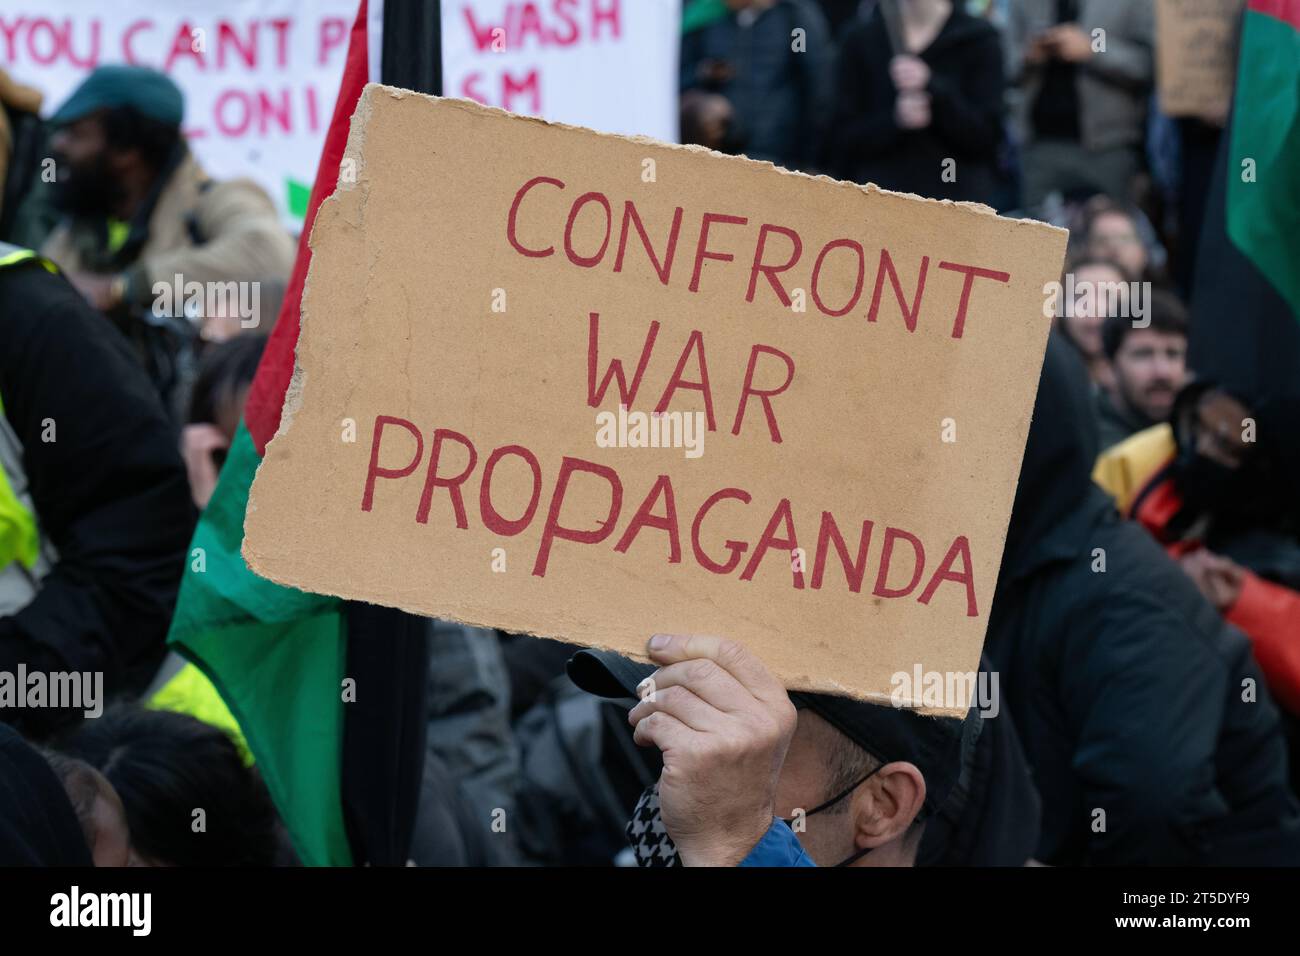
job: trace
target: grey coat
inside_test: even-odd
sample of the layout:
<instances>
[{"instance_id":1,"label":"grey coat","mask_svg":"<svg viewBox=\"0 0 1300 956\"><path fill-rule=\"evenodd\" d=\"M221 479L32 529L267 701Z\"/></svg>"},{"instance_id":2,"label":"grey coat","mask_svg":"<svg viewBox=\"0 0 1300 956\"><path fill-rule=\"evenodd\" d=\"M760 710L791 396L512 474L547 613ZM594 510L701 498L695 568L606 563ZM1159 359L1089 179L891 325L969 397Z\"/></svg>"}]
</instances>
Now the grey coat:
<instances>
[{"instance_id":1,"label":"grey coat","mask_svg":"<svg viewBox=\"0 0 1300 956\"><path fill-rule=\"evenodd\" d=\"M1105 51L1098 52L1078 70L1081 141L1085 149L1098 151L1120 146L1139 146L1143 140L1147 105L1154 78L1154 9L1152 0L1080 0L1079 25L1091 36L1096 29L1104 30ZM1055 23L1056 0L1012 0L1005 37L1008 80L1019 87L1013 112L1023 142L1034 138L1029 118L1042 81L1041 67L1024 65L1024 54L1031 38Z\"/></svg>"}]
</instances>

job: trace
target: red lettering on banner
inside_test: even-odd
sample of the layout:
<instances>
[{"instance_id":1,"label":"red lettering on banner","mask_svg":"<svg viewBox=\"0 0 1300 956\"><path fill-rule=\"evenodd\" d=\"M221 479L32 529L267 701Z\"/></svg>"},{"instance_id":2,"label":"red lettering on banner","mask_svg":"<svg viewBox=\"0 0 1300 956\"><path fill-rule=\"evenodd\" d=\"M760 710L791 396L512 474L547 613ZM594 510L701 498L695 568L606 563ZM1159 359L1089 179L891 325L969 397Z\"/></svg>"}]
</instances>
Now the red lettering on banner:
<instances>
[{"instance_id":1,"label":"red lettering on banner","mask_svg":"<svg viewBox=\"0 0 1300 956\"><path fill-rule=\"evenodd\" d=\"M322 19L319 25L319 37L317 57L317 65L326 65L329 61L332 51L346 44L349 28L349 21L344 18L334 17L327 17Z\"/></svg>"},{"instance_id":2,"label":"red lettering on banner","mask_svg":"<svg viewBox=\"0 0 1300 956\"><path fill-rule=\"evenodd\" d=\"M514 198L508 215L507 226L507 237L509 242L520 254L531 257L545 257L554 254L554 245L541 250L525 248L517 239L517 220L519 208L526 193L538 184L545 183L563 190L566 185L561 181L547 176L539 176L531 179L520 187Z\"/></svg>"},{"instance_id":3,"label":"red lettering on banner","mask_svg":"<svg viewBox=\"0 0 1300 956\"><path fill-rule=\"evenodd\" d=\"M887 249L882 247L872 300L867 318L869 322L876 322L886 275L890 280L906 326L909 332L915 331L922 295L924 290L929 260L929 256L923 256L919 271L915 294L910 305L905 300L899 277Z\"/></svg>"},{"instance_id":4,"label":"red lettering on banner","mask_svg":"<svg viewBox=\"0 0 1300 956\"><path fill-rule=\"evenodd\" d=\"M799 259L802 251L802 242L798 233L791 228L765 223L760 228L751 269L746 301L753 302L759 273L763 273L784 307L789 308L792 300L777 277L778 273L786 271L793 267ZM779 232L791 240L793 250L783 265L764 264L763 259L767 237L770 232Z\"/></svg>"},{"instance_id":5,"label":"red lettering on banner","mask_svg":"<svg viewBox=\"0 0 1300 956\"><path fill-rule=\"evenodd\" d=\"M275 35L276 65L283 70L288 64L288 36L292 21L286 18L279 18L265 21Z\"/></svg>"},{"instance_id":6,"label":"red lettering on banner","mask_svg":"<svg viewBox=\"0 0 1300 956\"><path fill-rule=\"evenodd\" d=\"M789 355L773 347L759 344L755 344L752 348L732 431L732 435L739 435L747 403L750 396L758 397L762 405L769 429L770 438L775 443L782 443L780 432L770 399L774 396L783 393L793 381L795 368L793 360ZM786 379L777 387L762 389L753 386L758 357L760 353L770 354L781 358L787 366Z\"/></svg>"},{"instance_id":7,"label":"red lettering on banner","mask_svg":"<svg viewBox=\"0 0 1300 956\"><path fill-rule=\"evenodd\" d=\"M938 568L918 600L923 604L929 604L939 584L944 580L965 585L967 602L967 617L978 616L968 538L959 535L954 541ZM952 572L952 565L958 557L962 560L963 571L959 573Z\"/></svg>"},{"instance_id":8,"label":"red lettering on banner","mask_svg":"<svg viewBox=\"0 0 1300 956\"><path fill-rule=\"evenodd\" d=\"M630 222L634 224L643 246L662 284L668 284L683 215L683 207L676 207L662 263L656 256L644 226L632 200L626 200L621 231L613 272L622 272Z\"/></svg>"},{"instance_id":9,"label":"red lettering on banner","mask_svg":"<svg viewBox=\"0 0 1300 956\"><path fill-rule=\"evenodd\" d=\"M565 47L584 42L621 39L621 0L552 0L548 3L526 1L505 3L500 19L479 22L471 4L461 4L461 16L475 50L479 53L488 54L505 50L542 49L549 47ZM583 6L587 7L586 36L582 33L584 25L578 14Z\"/></svg>"},{"instance_id":10,"label":"red lettering on banner","mask_svg":"<svg viewBox=\"0 0 1300 956\"><path fill-rule=\"evenodd\" d=\"M756 571L767 551L775 548L786 556L792 570L793 586L797 589L804 589L803 569L790 557L798 545L791 512L789 499L783 497L778 503L746 567L740 576L740 580L752 580ZM785 537L776 538L777 524L784 524Z\"/></svg>"},{"instance_id":11,"label":"red lettering on banner","mask_svg":"<svg viewBox=\"0 0 1300 956\"><path fill-rule=\"evenodd\" d=\"M557 539L586 544L600 543L612 533L621 509L622 495L622 484L617 474L612 468L582 459L566 456L562 460L559 474L542 534L538 552L532 572L533 576L544 577L553 543ZM607 516L592 530L571 529L560 524L563 503L572 476L576 471L600 477L610 484L610 503Z\"/></svg>"},{"instance_id":12,"label":"red lettering on banner","mask_svg":"<svg viewBox=\"0 0 1300 956\"><path fill-rule=\"evenodd\" d=\"M541 113L541 95L539 73L537 69L532 69L520 82L507 72L502 75L502 91L501 104L504 109L518 112ZM515 98L525 94L530 95L529 108L522 110L515 106Z\"/></svg>"},{"instance_id":13,"label":"red lettering on banner","mask_svg":"<svg viewBox=\"0 0 1300 956\"><path fill-rule=\"evenodd\" d=\"M195 49L195 37L194 30L189 23L183 21L178 26L169 52L162 68L164 72L171 73L180 57L188 57L192 59L197 69L204 70L206 66L203 53Z\"/></svg>"},{"instance_id":14,"label":"red lettering on banner","mask_svg":"<svg viewBox=\"0 0 1300 956\"><path fill-rule=\"evenodd\" d=\"M140 65L141 61L136 55L133 43L136 34L143 30L154 30L154 24L152 20L137 20L127 27L122 36L122 49L123 57L129 65Z\"/></svg>"},{"instance_id":15,"label":"red lettering on banner","mask_svg":"<svg viewBox=\"0 0 1300 956\"><path fill-rule=\"evenodd\" d=\"M1003 283L1009 282L1010 273L995 270L941 261L938 268L965 274L959 305L952 329L952 338L962 338L966 315L975 278L986 278Z\"/></svg>"},{"instance_id":16,"label":"red lettering on banner","mask_svg":"<svg viewBox=\"0 0 1300 956\"><path fill-rule=\"evenodd\" d=\"M234 25L227 21L221 21L218 26L216 50L217 67L225 68L231 51L241 59L248 68L255 68L257 64L257 32L258 24L255 20L247 24L247 39L242 43Z\"/></svg>"},{"instance_id":17,"label":"red lettering on banner","mask_svg":"<svg viewBox=\"0 0 1300 956\"><path fill-rule=\"evenodd\" d=\"M718 502L724 500L738 500L745 504L749 504L751 500L750 494L742 489L734 488L724 488L711 495L701 506L692 524L691 532L692 546L697 561L702 568L715 574L727 575L737 566L748 547L748 543L732 540L725 540L724 545L730 552L730 556L725 563L718 563L704 553L700 540L700 530L705 518Z\"/></svg>"},{"instance_id":18,"label":"red lettering on banner","mask_svg":"<svg viewBox=\"0 0 1300 956\"><path fill-rule=\"evenodd\" d=\"M716 431L716 426L706 361L704 351L702 332L698 330L692 330L679 358L677 365L654 411L661 414L667 410L672 397L678 387L702 392L706 414L708 431ZM691 381L681 378L689 355L694 351L700 376L699 381Z\"/></svg>"},{"instance_id":19,"label":"red lettering on banner","mask_svg":"<svg viewBox=\"0 0 1300 956\"><path fill-rule=\"evenodd\" d=\"M626 383L621 360L612 359L598 388L595 383L598 365L599 313L591 312L589 316L589 334L587 364L588 370L588 404L592 407L599 407L612 379L617 379L618 388L621 405L631 408L652 353L655 341L660 325L659 321L652 321L648 330L639 361L630 386Z\"/></svg>"},{"instance_id":20,"label":"red lettering on banner","mask_svg":"<svg viewBox=\"0 0 1300 956\"><path fill-rule=\"evenodd\" d=\"M651 527L667 532L669 537L669 551L668 562L672 564L681 563L681 548L675 500L669 475L659 475L651 490L637 510L624 533L615 546L614 551L624 553L628 550L642 527ZM661 495L665 502L665 513L661 516L653 513L652 508Z\"/></svg>"},{"instance_id":21,"label":"red lettering on banner","mask_svg":"<svg viewBox=\"0 0 1300 956\"><path fill-rule=\"evenodd\" d=\"M377 478L393 479L402 478L412 473L418 465L423 453L423 438L417 427L408 420L395 417L381 415L376 417L368 470L361 506L362 511L367 512L372 509L375 483ZM387 425L396 425L405 429L415 438L416 444L415 452L408 464L400 468L381 468L378 463L383 432Z\"/></svg>"},{"instance_id":22,"label":"red lettering on banner","mask_svg":"<svg viewBox=\"0 0 1300 956\"><path fill-rule=\"evenodd\" d=\"M477 453L471 441L460 433L447 429L435 429L425 482L416 515L416 522L427 523L434 488L445 487L452 502L457 528L464 529L469 527L460 487L472 472L477 462ZM448 439L457 442L467 450L468 462L460 473L451 477L438 476L438 467L440 462L443 442Z\"/></svg>"},{"instance_id":23,"label":"red lettering on banner","mask_svg":"<svg viewBox=\"0 0 1300 956\"><path fill-rule=\"evenodd\" d=\"M611 538L619 523L624 495L622 479L613 467L566 455L562 460L540 535L532 575L544 578L555 541L595 545ZM793 589L804 590L805 563L794 559L800 555L796 525L790 498L779 498L751 553L748 541L725 537L726 561L718 561L705 551L702 531L705 521L724 500L751 504L751 494L737 487L724 487L710 494L695 512L690 528L692 553L699 568L716 575L730 575L750 553L738 580L751 582L769 552L778 552L782 568L789 559ZM485 529L504 538L520 535L532 525L539 508L545 480L538 456L522 445L508 443L492 450L483 469L478 496L480 518ZM479 454L469 437L446 428L436 428L433 435L415 522L428 525L433 490L447 488L457 530L469 529L469 517L461 490L477 466ZM419 429L407 419L377 415L360 509L372 511L377 479L405 479L421 465L425 441ZM659 473L613 546L614 554L627 553L645 528L665 532L668 564L681 564L683 553L677 495L670 475ZM877 598L905 598L913 593L925 574L925 548L917 535L893 526L886 527L873 594ZM862 594L875 523L863 519L856 554L852 553L831 512L822 510L812 571L811 590L823 590L830 551L834 545L849 593ZM917 601L928 606L942 582L964 585L968 616L978 616L968 537L961 534L954 539ZM492 498L495 469L508 457L521 458L532 480L519 518L505 518ZM577 473L598 479L609 489L580 497L587 524L594 516L595 528L574 527L564 523L564 504ZM410 434L398 453L400 467L380 466L381 443L388 425ZM905 584L890 586L899 554L895 546L901 542L911 546L913 565ZM443 463L445 446L448 441L462 445L461 465ZM737 514L714 520L734 528Z\"/></svg>"}]
</instances>

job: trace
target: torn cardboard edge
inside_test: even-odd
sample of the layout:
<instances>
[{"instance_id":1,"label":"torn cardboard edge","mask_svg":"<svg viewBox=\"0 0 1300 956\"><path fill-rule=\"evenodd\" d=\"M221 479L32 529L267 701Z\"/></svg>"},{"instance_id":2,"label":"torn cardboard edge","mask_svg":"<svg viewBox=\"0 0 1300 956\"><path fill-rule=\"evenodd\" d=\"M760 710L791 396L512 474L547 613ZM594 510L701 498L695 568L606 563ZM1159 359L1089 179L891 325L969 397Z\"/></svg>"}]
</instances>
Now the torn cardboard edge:
<instances>
[{"instance_id":1,"label":"torn cardboard edge","mask_svg":"<svg viewBox=\"0 0 1300 956\"><path fill-rule=\"evenodd\" d=\"M646 137L616 135L515 114L464 100L437 97L370 83L364 90L352 119L343 161L354 163L355 177L339 183L335 193L325 199L320 210L343 199L336 194L361 187L363 208L372 179L362 159L368 124L379 96L398 101L417 96L449 108L475 116L496 115L558 130L640 144L657 149L681 150L692 157L731 165L744 162L757 169L792 176L865 195L879 195L893 201L932 203L958 211L961 216L993 217L1018 228L1029 226L1069 236L1066 230L1033 220L1001 217L992 209L982 204L933 199L882 189L872 184L851 183L824 176L783 169L765 161L729 156L698 146L663 143ZM302 402L306 371L300 360L300 347L310 319L305 309L300 316L299 339L295 344L295 365L284 400L280 424L266 451L268 459L279 441L289 435ZM845 696L893 707L895 698L886 694L851 690L833 680L812 680L809 676L787 677L787 685L792 689ZM284 586L297 586L278 577L249 554L246 537L241 550L248 567L259 575ZM928 707L914 699L903 705L919 713L940 716L960 716L966 712L963 708ZM584 645L611 650L648 663L648 657L584 636ZM494 626L486 622L444 613L442 618L474 626ZM304 303L307 299L313 271L317 266L314 257L304 284ZM538 637L556 636L525 628L512 628L515 632ZM314 592L350 600L335 589L327 588ZM308 245L316 249L315 221ZM250 498L248 514L258 510Z\"/></svg>"}]
</instances>

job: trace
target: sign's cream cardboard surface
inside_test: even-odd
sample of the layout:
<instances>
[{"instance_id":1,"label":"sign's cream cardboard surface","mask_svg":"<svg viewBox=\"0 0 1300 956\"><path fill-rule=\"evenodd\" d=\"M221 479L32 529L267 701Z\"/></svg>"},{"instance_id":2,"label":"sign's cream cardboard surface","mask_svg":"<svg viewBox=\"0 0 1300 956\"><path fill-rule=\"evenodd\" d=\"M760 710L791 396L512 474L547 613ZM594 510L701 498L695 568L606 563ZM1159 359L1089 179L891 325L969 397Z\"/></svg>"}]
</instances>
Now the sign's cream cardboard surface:
<instances>
[{"instance_id":1,"label":"sign's cream cardboard surface","mask_svg":"<svg viewBox=\"0 0 1300 956\"><path fill-rule=\"evenodd\" d=\"M1188 116L1201 118L1222 125L1226 118L1234 92L1239 23L1246 0L1156 0L1156 24L1157 88L1162 112L1169 116Z\"/></svg>"},{"instance_id":2,"label":"sign's cream cardboard surface","mask_svg":"<svg viewBox=\"0 0 1300 956\"><path fill-rule=\"evenodd\" d=\"M257 473L246 518L245 558L255 572L280 583L452 619L614 649L642 658L651 633L715 633L745 642L790 687L902 702L952 714L961 706L897 692L894 674L976 670L1048 330L1043 287L1059 278L1067 233L1039 223L1001 219L983 207L951 205L783 171L768 164L525 119L470 103L369 86L356 110L340 190L319 209L294 378L281 427Z\"/></svg>"}]
</instances>

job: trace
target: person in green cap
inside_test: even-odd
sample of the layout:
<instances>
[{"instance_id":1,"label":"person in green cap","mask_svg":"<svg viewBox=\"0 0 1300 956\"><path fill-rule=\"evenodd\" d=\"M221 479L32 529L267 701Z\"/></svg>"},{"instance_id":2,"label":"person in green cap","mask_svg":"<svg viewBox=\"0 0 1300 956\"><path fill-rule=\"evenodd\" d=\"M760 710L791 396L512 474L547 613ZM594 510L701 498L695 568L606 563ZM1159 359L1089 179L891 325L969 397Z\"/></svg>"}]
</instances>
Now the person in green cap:
<instances>
[{"instance_id":1,"label":"person in green cap","mask_svg":"<svg viewBox=\"0 0 1300 956\"><path fill-rule=\"evenodd\" d=\"M151 309L158 300L154 284L206 283L288 281L296 245L280 223L274 205L263 189L250 180L217 182L208 176L189 150L181 130L184 102L180 88L163 73L140 66L113 65L96 68L53 115L50 145L56 168L54 199L63 217L41 248L91 304L116 318Z\"/></svg>"}]
</instances>

